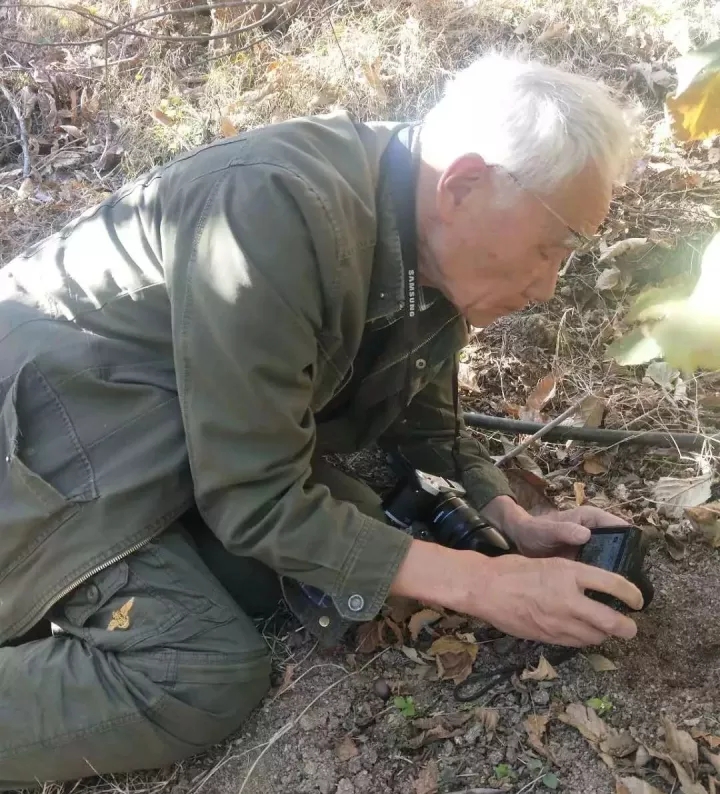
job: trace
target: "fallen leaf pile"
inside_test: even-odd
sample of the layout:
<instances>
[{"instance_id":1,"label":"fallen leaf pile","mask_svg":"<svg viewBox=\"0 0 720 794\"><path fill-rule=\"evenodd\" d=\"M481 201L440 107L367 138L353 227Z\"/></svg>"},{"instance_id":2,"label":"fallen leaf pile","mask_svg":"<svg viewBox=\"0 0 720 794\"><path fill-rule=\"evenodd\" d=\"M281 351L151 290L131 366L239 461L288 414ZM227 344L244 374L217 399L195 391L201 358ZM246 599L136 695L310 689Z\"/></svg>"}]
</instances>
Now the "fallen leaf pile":
<instances>
[{"instance_id":1,"label":"fallen leaf pile","mask_svg":"<svg viewBox=\"0 0 720 794\"><path fill-rule=\"evenodd\" d=\"M569 704L564 713L558 715L558 719L578 730L609 768L617 774L616 794L652 794L658 790L638 775L657 775L672 785L677 785L681 794L714 794L717 786L716 775L720 775L720 756L711 752L720 745L720 738L701 730L693 730L692 734L679 728L667 717L663 718L664 747L656 748L637 740L630 731L620 731L610 726L591 708L579 703ZM715 774L707 774L707 788L700 780L699 767L701 758L713 768ZM696 739L700 740L705 746L699 746Z\"/></svg>"},{"instance_id":2,"label":"fallen leaf pile","mask_svg":"<svg viewBox=\"0 0 720 794\"><path fill-rule=\"evenodd\" d=\"M469 676L478 653L478 644L473 633L458 631L470 621L467 617L424 606L411 599L391 597L387 601L378 619L361 625L357 632L357 651L361 653L373 653L382 648L393 647L403 652L407 658L419 665L435 664L438 677L460 683ZM425 652L407 643L416 643L424 632L434 639Z\"/></svg>"}]
</instances>

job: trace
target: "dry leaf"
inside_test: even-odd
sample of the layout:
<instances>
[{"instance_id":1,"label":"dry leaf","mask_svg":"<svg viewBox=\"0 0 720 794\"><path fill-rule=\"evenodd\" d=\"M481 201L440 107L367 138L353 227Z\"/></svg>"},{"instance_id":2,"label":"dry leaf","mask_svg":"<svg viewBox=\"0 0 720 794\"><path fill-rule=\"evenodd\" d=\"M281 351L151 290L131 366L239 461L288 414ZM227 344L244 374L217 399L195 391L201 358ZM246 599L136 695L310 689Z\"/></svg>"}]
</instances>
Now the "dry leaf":
<instances>
[{"instance_id":1,"label":"dry leaf","mask_svg":"<svg viewBox=\"0 0 720 794\"><path fill-rule=\"evenodd\" d=\"M706 748L701 748L701 752L703 756L714 768L716 773L720 775L720 754L713 754L709 752Z\"/></svg>"},{"instance_id":2,"label":"dry leaf","mask_svg":"<svg viewBox=\"0 0 720 794\"><path fill-rule=\"evenodd\" d=\"M662 719L665 732L665 743L672 758L681 763L691 770L696 768L698 763L698 745L689 733L678 728L672 721L666 717Z\"/></svg>"},{"instance_id":3,"label":"dry leaf","mask_svg":"<svg viewBox=\"0 0 720 794\"><path fill-rule=\"evenodd\" d=\"M575 482L573 487L574 489L575 501L577 506L583 505L586 499L585 494L585 488L584 483L580 482Z\"/></svg>"},{"instance_id":4,"label":"dry leaf","mask_svg":"<svg viewBox=\"0 0 720 794\"><path fill-rule=\"evenodd\" d=\"M476 374L471 364L467 362L460 362L458 366L458 383L460 387L468 391L474 392L478 391L477 378Z\"/></svg>"},{"instance_id":5,"label":"dry leaf","mask_svg":"<svg viewBox=\"0 0 720 794\"><path fill-rule=\"evenodd\" d=\"M587 395L583 400L574 415L563 421L561 426L568 426L597 428L601 425L605 410L605 401L593 395Z\"/></svg>"},{"instance_id":6,"label":"dry leaf","mask_svg":"<svg viewBox=\"0 0 720 794\"><path fill-rule=\"evenodd\" d=\"M525 406L521 409L519 413L522 420L539 422L543 421L539 410L556 394L557 382L555 375L551 373L542 378L537 384L529 396Z\"/></svg>"},{"instance_id":7,"label":"dry leaf","mask_svg":"<svg viewBox=\"0 0 720 794\"><path fill-rule=\"evenodd\" d=\"M61 129L73 138L76 139L85 138L85 133L75 125L68 124L66 125L58 125L60 130Z\"/></svg>"},{"instance_id":8,"label":"dry leaf","mask_svg":"<svg viewBox=\"0 0 720 794\"><path fill-rule=\"evenodd\" d=\"M616 794L662 794L659 790L645 781L635 777L623 777L618 780L616 786Z\"/></svg>"},{"instance_id":9,"label":"dry leaf","mask_svg":"<svg viewBox=\"0 0 720 794\"><path fill-rule=\"evenodd\" d=\"M606 725L594 710L579 703L574 703L567 706L566 711L558 716L561 721L574 727L587 739L592 743L597 745L608 736L608 730Z\"/></svg>"},{"instance_id":10,"label":"dry leaf","mask_svg":"<svg viewBox=\"0 0 720 794\"><path fill-rule=\"evenodd\" d=\"M690 732L693 738L702 740L706 743L713 749L720 748L720 737L708 733L694 727Z\"/></svg>"},{"instance_id":11,"label":"dry leaf","mask_svg":"<svg viewBox=\"0 0 720 794\"><path fill-rule=\"evenodd\" d=\"M668 553L674 561L679 561L685 558L687 551L685 542L670 532L665 532L664 537Z\"/></svg>"},{"instance_id":12,"label":"dry leaf","mask_svg":"<svg viewBox=\"0 0 720 794\"><path fill-rule=\"evenodd\" d=\"M534 714L529 716L524 720L523 724L527 733L529 744L540 754L546 757L549 757L549 751L542 740L545 733L550 716L549 714L541 715Z\"/></svg>"},{"instance_id":13,"label":"dry leaf","mask_svg":"<svg viewBox=\"0 0 720 794\"><path fill-rule=\"evenodd\" d=\"M438 628L447 631L454 631L464 626L468 623L468 617L460 614L454 614L443 617L438 624Z\"/></svg>"},{"instance_id":14,"label":"dry leaf","mask_svg":"<svg viewBox=\"0 0 720 794\"><path fill-rule=\"evenodd\" d=\"M696 530L703 534L713 548L720 548L720 502L713 502L700 507L693 507L686 509L685 513Z\"/></svg>"},{"instance_id":15,"label":"dry leaf","mask_svg":"<svg viewBox=\"0 0 720 794\"><path fill-rule=\"evenodd\" d=\"M545 15L539 11L535 11L527 16L514 30L514 34L521 36L529 32L530 28L542 20Z\"/></svg>"},{"instance_id":16,"label":"dry leaf","mask_svg":"<svg viewBox=\"0 0 720 794\"><path fill-rule=\"evenodd\" d=\"M408 658L417 664L426 666L427 662L421 657L417 649L403 645L400 649L404 654Z\"/></svg>"},{"instance_id":17,"label":"dry leaf","mask_svg":"<svg viewBox=\"0 0 720 794\"><path fill-rule=\"evenodd\" d=\"M239 133L234 123L227 117L223 116L220 120L220 126L219 124L220 133L223 138L230 138L235 136Z\"/></svg>"},{"instance_id":18,"label":"dry leaf","mask_svg":"<svg viewBox=\"0 0 720 794\"><path fill-rule=\"evenodd\" d=\"M588 654L586 658L595 672L604 672L617 670L617 667L614 662L599 654Z\"/></svg>"},{"instance_id":19,"label":"dry leaf","mask_svg":"<svg viewBox=\"0 0 720 794\"><path fill-rule=\"evenodd\" d=\"M335 750L336 757L342 762L345 762L359 755L359 751L355 743L351 737L347 734L337 746Z\"/></svg>"},{"instance_id":20,"label":"dry leaf","mask_svg":"<svg viewBox=\"0 0 720 794\"><path fill-rule=\"evenodd\" d=\"M175 122L174 120L160 109L155 109L150 112L151 117L156 121L161 124L165 126L172 126Z\"/></svg>"},{"instance_id":21,"label":"dry leaf","mask_svg":"<svg viewBox=\"0 0 720 794\"><path fill-rule=\"evenodd\" d=\"M556 38L565 37L567 34L567 27L565 21L559 21L545 28L542 34L537 38L537 42L542 42L551 40Z\"/></svg>"},{"instance_id":22,"label":"dry leaf","mask_svg":"<svg viewBox=\"0 0 720 794\"><path fill-rule=\"evenodd\" d=\"M425 627L441 618L439 613L431 609L423 609L413 615L410 619L408 627L412 641L417 641L419 634Z\"/></svg>"},{"instance_id":23,"label":"dry leaf","mask_svg":"<svg viewBox=\"0 0 720 794\"><path fill-rule=\"evenodd\" d=\"M547 496L546 489L550 483L543 477L539 477L531 471L517 467L505 469L505 476L510 484L514 496L518 504L534 515L541 515L555 510L555 506Z\"/></svg>"},{"instance_id":24,"label":"dry leaf","mask_svg":"<svg viewBox=\"0 0 720 794\"><path fill-rule=\"evenodd\" d=\"M583 461L583 470L587 473L593 475L599 475L607 472L607 468L601 459L596 456L590 456Z\"/></svg>"},{"instance_id":25,"label":"dry leaf","mask_svg":"<svg viewBox=\"0 0 720 794\"><path fill-rule=\"evenodd\" d=\"M278 695L286 691L292 682L296 666L295 664L288 664L284 670L283 679L277 693Z\"/></svg>"},{"instance_id":26,"label":"dry leaf","mask_svg":"<svg viewBox=\"0 0 720 794\"><path fill-rule=\"evenodd\" d=\"M641 769L649 763L652 758L651 754L648 750L644 745L640 745L637 750L636 755L634 761L634 765L636 769Z\"/></svg>"},{"instance_id":27,"label":"dry leaf","mask_svg":"<svg viewBox=\"0 0 720 794\"><path fill-rule=\"evenodd\" d=\"M680 376L680 371L672 367L665 361L655 361L648 365L645 374L644 383L646 379L668 390L672 387L674 381Z\"/></svg>"},{"instance_id":28,"label":"dry leaf","mask_svg":"<svg viewBox=\"0 0 720 794\"><path fill-rule=\"evenodd\" d=\"M361 653L372 653L383 646L382 639L382 626L380 621L376 620L361 624L357 631L357 638L358 642L356 650Z\"/></svg>"},{"instance_id":29,"label":"dry leaf","mask_svg":"<svg viewBox=\"0 0 720 794\"><path fill-rule=\"evenodd\" d=\"M436 660L438 675L439 679L450 679L457 684L462 683L471 674L473 666L473 658L466 652L459 653L451 652L436 655Z\"/></svg>"},{"instance_id":30,"label":"dry leaf","mask_svg":"<svg viewBox=\"0 0 720 794\"><path fill-rule=\"evenodd\" d=\"M361 64L364 75L368 84L372 89L378 99L382 102L386 102L388 98L387 94L380 76L380 68L381 60L378 56L373 62L365 62Z\"/></svg>"},{"instance_id":31,"label":"dry leaf","mask_svg":"<svg viewBox=\"0 0 720 794\"><path fill-rule=\"evenodd\" d=\"M533 670L525 669L519 678L524 681L526 680L541 681L553 680L558 678L558 674L542 654L537 667L537 668Z\"/></svg>"},{"instance_id":32,"label":"dry leaf","mask_svg":"<svg viewBox=\"0 0 720 794\"><path fill-rule=\"evenodd\" d=\"M497 727L499 720L499 711L492 708L481 707L475 709L473 713L478 723L483 726L488 733L494 733Z\"/></svg>"},{"instance_id":33,"label":"dry leaf","mask_svg":"<svg viewBox=\"0 0 720 794\"><path fill-rule=\"evenodd\" d=\"M598 257L597 264L607 261L612 261L629 253L643 250L651 245L647 238L644 237L640 238L628 238L618 241L606 248L604 252ZM618 269L618 277L620 272Z\"/></svg>"},{"instance_id":34,"label":"dry leaf","mask_svg":"<svg viewBox=\"0 0 720 794\"><path fill-rule=\"evenodd\" d=\"M451 679L457 684L465 680L472 671L473 664L477 656L478 646L476 642L468 642L449 636L443 636L434 641L428 651L428 655L435 656L439 679Z\"/></svg>"},{"instance_id":35,"label":"dry leaf","mask_svg":"<svg viewBox=\"0 0 720 794\"><path fill-rule=\"evenodd\" d=\"M420 609L421 605L417 600L399 596L391 596L385 601L384 610L389 617L399 625L403 624L416 612Z\"/></svg>"},{"instance_id":36,"label":"dry leaf","mask_svg":"<svg viewBox=\"0 0 720 794\"><path fill-rule=\"evenodd\" d=\"M627 731L620 733L612 733L600 743L600 750L613 758L624 758L636 752L638 748L638 743Z\"/></svg>"},{"instance_id":37,"label":"dry leaf","mask_svg":"<svg viewBox=\"0 0 720 794\"><path fill-rule=\"evenodd\" d=\"M439 773L436 761L431 760L421 771L417 779L413 783L415 794L434 794L438 791L439 779Z\"/></svg>"},{"instance_id":38,"label":"dry leaf","mask_svg":"<svg viewBox=\"0 0 720 794\"><path fill-rule=\"evenodd\" d=\"M404 638L402 630L391 618L387 617L384 620L384 625L389 628L394 636L395 640L391 647L400 648L404 645ZM385 636L381 630L381 637Z\"/></svg>"},{"instance_id":39,"label":"dry leaf","mask_svg":"<svg viewBox=\"0 0 720 794\"><path fill-rule=\"evenodd\" d=\"M33 195L35 190L35 186L32 178L28 177L23 180L17 193L17 198L20 200L24 200L29 198Z\"/></svg>"},{"instance_id":40,"label":"dry leaf","mask_svg":"<svg viewBox=\"0 0 720 794\"><path fill-rule=\"evenodd\" d=\"M653 490L653 499L662 506L664 512L669 516L682 517L683 508L694 507L703 504L709 500L711 495L712 472L700 476L688 478L660 477Z\"/></svg>"},{"instance_id":41,"label":"dry leaf","mask_svg":"<svg viewBox=\"0 0 720 794\"><path fill-rule=\"evenodd\" d=\"M602 291L612 290L620 284L621 272L617 267L612 267L602 271L597 278L595 285L595 289Z\"/></svg>"}]
</instances>

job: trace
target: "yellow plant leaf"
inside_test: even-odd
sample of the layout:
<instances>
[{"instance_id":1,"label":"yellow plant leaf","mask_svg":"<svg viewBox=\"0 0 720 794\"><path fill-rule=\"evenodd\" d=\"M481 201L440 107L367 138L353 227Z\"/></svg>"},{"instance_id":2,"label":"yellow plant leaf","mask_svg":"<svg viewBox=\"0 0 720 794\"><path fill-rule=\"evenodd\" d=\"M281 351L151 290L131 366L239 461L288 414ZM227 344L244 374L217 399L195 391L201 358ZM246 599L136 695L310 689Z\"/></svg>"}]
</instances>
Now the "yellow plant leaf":
<instances>
[{"instance_id":1,"label":"yellow plant leaf","mask_svg":"<svg viewBox=\"0 0 720 794\"><path fill-rule=\"evenodd\" d=\"M678 74L678 86L675 95L666 97L666 106L670 116L673 133L677 139L683 141L704 140L720 133L720 41L714 41L704 47L686 54L676 62Z\"/></svg>"},{"instance_id":2,"label":"yellow plant leaf","mask_svg":"<svg viewBox=\"0 0 720 794\"><path fill-rule=\"evenodd\" d=\"M227 117L223 116L220 120L220 132L223 138L228 138L233 137L237 135L238 131L234 123Z\"/></svg>"}]
</instances>

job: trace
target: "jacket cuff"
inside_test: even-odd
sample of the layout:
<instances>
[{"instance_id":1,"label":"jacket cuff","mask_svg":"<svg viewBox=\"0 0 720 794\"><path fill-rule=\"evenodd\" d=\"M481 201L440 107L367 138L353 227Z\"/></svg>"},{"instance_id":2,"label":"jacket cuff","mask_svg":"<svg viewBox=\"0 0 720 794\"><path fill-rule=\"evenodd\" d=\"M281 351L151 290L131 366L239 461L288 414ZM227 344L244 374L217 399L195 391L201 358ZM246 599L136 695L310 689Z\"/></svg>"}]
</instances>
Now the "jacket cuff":
<instances>
[{"instance_id":1,"label":"jacket cuff","mask_svg":"<svg viewBox=\"0 0 720 794\"><path fill-rule=\"evenodd\" d=\"M481 510L493 499L498 496L505 495L516 498L507 479L501 471L491 462L483 462L474 465L463 472L463 484L468 494L469 499L476 510Z\"/></svg>"},{"instance_id":2,"label":"jacket cuff","mask_svg":"<svg viewBox=\"0 0 720 794\"><path fill-rule=\"evenodd\" d=\"M401 564L408 552L413 537L401 530L383 523L366 515L361 530L339 573L336 584L331 593L334 605L341 617L347 620L361 622L372 620L377 615L388 596L389 589Z\"/></svg>"}]
</instances>

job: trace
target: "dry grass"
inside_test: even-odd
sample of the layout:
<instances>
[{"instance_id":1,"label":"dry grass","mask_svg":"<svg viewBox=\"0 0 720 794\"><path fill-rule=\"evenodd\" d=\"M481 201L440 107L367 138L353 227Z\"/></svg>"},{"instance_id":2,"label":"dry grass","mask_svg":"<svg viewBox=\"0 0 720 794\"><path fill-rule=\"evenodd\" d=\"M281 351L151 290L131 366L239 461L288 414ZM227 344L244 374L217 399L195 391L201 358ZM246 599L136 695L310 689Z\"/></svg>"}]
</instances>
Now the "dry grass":
<instances>
[{"instance_id":1,"label":"dry grass","mask_svg":"<svg viewBox=\"0 0 720 794\"><path fill-rule=\"evenodd\" d=\"M74 213L96 202L121 182L182 151L213 140L224 133L342 105L363 118L415 118L434 103L448 74L488 49L516 52L591 75L622 93L642 124L646 141L644 155L627 186L618 191L606 227L606 243L630 236L649 236L657 244L633 269L632 283L616 293L596 290L598 252L589 252L573 261L560 281L558 296L548 305L506 319L481 332L468 352L480 390L464 393L468 407L492 413L507 413L522 405L538 379L552 369L560 374L557 393L546 412L555 415L584 392L602 394L607 402L606 427L696 429L718 425L714 411L720 404L720 378L707 373L687 383L687 399L642 381L642 370L621 369L603 361L604 346L619 332L624 311L636 290L697 259L703 239L716 227L720 211L718 172L705 145L680 146L669 137L661 102L667 87L647 80L649 72L672 71L672 61L689 42L697 45L720 36L720 13L706 0L488 0L340 0L334 4L317 2L288 26L275 31L253 50L214 60L206 44L175 46L147 39L121 38L87 48L35 47L0 41L0 77L22 104L25 85L40 99L28 111L34 184L22 185L17 129L11 112L0 95L0 263L57 228ZM2 35L39 41L69 41L95 34L93 24L72 12L23 6L0 10ZM133 776L62 789L80 792L170 792L176 772L163 775ZM579 472L587 450L546 445L538 454L545 471L560 479ZM589 483L588 494L634 511L647 509L642 482L619 499L611 472L599 486ZM694 460L680 456L645 457L644 479L694 468ZM146 24L145 31L184 34L209 30L209 18L202 16L189 21L165 20ZM93 2L94 13L114 18L128 15L128 5L118 0ZM634 461L623 448L605 452L617 472ZM292 659L286 644L275 639L281 665ZM57 794L61 788L45 786L45 794Z\"/></svg>"}]
</instances>

